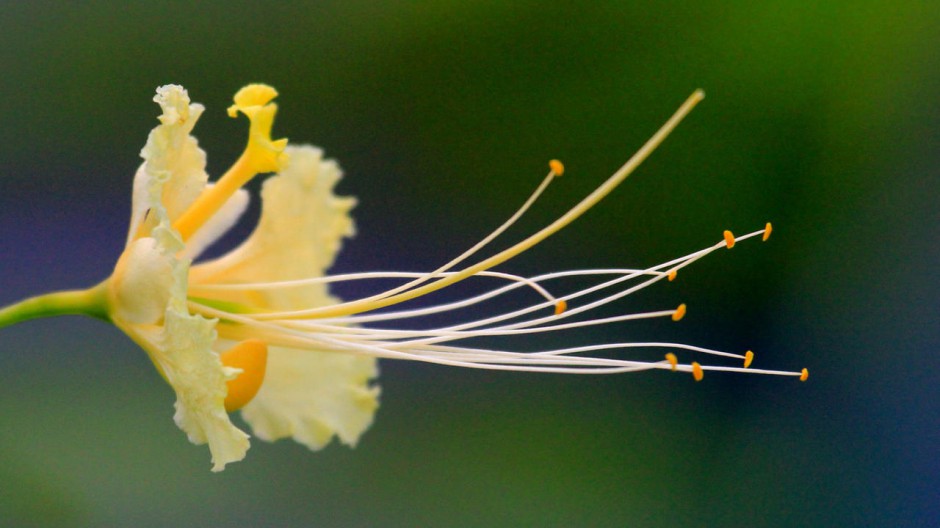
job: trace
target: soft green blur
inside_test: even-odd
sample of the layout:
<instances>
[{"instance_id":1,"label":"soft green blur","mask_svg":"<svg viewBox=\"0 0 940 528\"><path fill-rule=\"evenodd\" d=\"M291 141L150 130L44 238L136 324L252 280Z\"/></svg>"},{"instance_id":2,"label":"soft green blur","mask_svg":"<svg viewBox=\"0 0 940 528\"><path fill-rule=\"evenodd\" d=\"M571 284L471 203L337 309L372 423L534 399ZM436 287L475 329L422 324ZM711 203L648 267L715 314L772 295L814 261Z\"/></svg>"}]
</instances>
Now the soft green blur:
<instances>
[{"instance_id":1,"label":"soft green blur","mask_svg":"<svg viewBox=\"0 0 940 528\"><path fill-rule=\"evenodd\" d=\"M680 273L680 281L643 293L620 308L637 311L689 304L683 323L637 323L520 345L528 348L613 340L675 340L739 352L752 347L762 368L811 369L810 381L710 373L703 382L661 372L608 377L499 374L402 363L383 363L382 404L373 427L353 450L335 445L315 454L291 442L254 443L246 460L212 475L207 448L192 446L172 422L173 396L142 352L116 330L96 321L68 318L30 322L0 331L0 526L849 526L928 525L940 517L937 293L940 89L940 9L932 2L507 2L501 1L212 3L96 2L82 4L3 3L0 15L0 305L51 289L88 287L107 275L122 247L133 173L158 108L150 101L158 84L180 83L208 109L195 131L215 176L236 158L245 140L245 123L225 117L232 93L247 82L267 82L281 91L275 135L320 145L346 169L340 192L358 197L357 233L337 262L338 271L429 270L468 247L507 217L544 175L548 158L564 159L568 171L504 244L546 224L613 172L696 87L708 97L659 151L616 192L574 225L503 269L526 274L571 268L651 265L717 242L726 228L742 233L775 222L771 242L743 244Z\"/></svg>"}]
</instances>

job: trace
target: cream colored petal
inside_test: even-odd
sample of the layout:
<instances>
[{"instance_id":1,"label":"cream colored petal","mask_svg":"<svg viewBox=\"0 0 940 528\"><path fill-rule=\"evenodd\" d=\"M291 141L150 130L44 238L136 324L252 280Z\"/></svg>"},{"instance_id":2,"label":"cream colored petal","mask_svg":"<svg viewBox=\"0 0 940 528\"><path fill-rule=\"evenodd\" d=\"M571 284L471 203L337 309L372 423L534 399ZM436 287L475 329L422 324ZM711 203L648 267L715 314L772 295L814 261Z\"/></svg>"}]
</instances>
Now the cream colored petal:
<instances>
[{"instance_id":1,"label":"cream colored petal","mask_svg":"<svg viewBox=\"0 0 940 528\"><path fill-rule=\"evenodd\" d=\"M237 249L218 260L194 266L190 274L191 283L275 281L321 276L332 263L344 237L351 236L355 231L349 213L356 202L353 198L335 196L332 191L342 174L335 162L322 159L322 151L313 147L288 147L289 164L281 173L268 179L262 190L262 215L255 232ZM376 359L366 357L270 347L267 372L259 393L243 410L243 416L259 437L271 440L289 436L313 449L321 448L336 434L342 442L352 445L369 425L378 405L378 389L368 382L377 375ZM321 284L285 290L231 293L226 300L279 310L305 308L337 303Z\"/></svg>"},{"instance_id":2,"label":"cream colored petal","mask_svg":"<svg viewBox=\"0 0 940 528\"><path fill-rule=\"evenodd\" d=\"M250 201L249 193L241 188L226 202L224 206L193 234L187 242L186 247L180 255L181 257L194 260L200 256L202 252L214 243L222 236L231 229L244 213L248 206ZM212 187L211 183L206 187Z\"/></svg>"},{"instance_id":3,"label":"cream colored petal","mask_svg":"<svg viewBox=\"0 0 940 528\"><path fill-rule=\"evenodd\" d=\"M153 194L148 190L157 180L162 182L161 199L171 222L180 216L203 190L208 179L205 169L206 157L195 138L190 133L204 109L202 105L191 103L185 89L176 85L169 85L158 88L154 99L161 107L162 113L158 118L161 123L151 131L146 144L141 152L144 162L135 175L131 223L128 236L128 244L136 238L145 234L156 223L148 213L155 205L149 199Z\"/></svg>"},{"instance_id":4,"label":"cream colored petal","mask_svg":"<svg viewBox=\"0 0 940 528\"><path fill-rule=\"evenodd\" d=\"M152 131L142 154L145 160L135 177L133 211L128 244L108 282L109 313L114 323L147 351L155 365L177 394L175 421L193 443L210 445L214 471L220 471L227 463L242 460L249 446L248 436L232 424L225 410L226 380L232 378L236 371L224 367L213 347L216 340L216 321L189 314L187 308L187 279L190 261L180 255L184 248L183 240L172 227L172 222L195 198L205 186L205 156L189 133L202 110L202 106L190 104L186 91L176 85L159 88L155 99L162 107L161 124Z\"/></svg>"},{"instance_id":5,"label":"cream colored petal","mask_svg":"<svg viewBox=\"0 0 940 528\"><path fill-rule=\"evenodd\" d=\"M273 347L269 349L266 378L258 394L242 411L243 418L251 425L256 436L269 441L290 437L312 449L320 449L330 441L334 434L345 444L354 446L363 432L371 425L378 402L379 389L368 385L368 381L378 375L375 361L351 355L296 350Z\"/></svg>"},{"instance_id":6,"label":"cream colored petal","mask_svg":"<svg viewBox=\"0 0 940 528\"><path fill-rule=\"evenodd\" d=\"M194 266L189 277L192 284L228 282L232 283L283 280L321 276L332 263L344 237L354 235L354 225L348 213L355 205L354 198L334 196L332 189L342 175L339 167L331 160L323 160L321 151L313 147L288 147L289 163L283 172L265 180L262 191L262 213L257 228L243 244L222 258ZM234 294L230 300L237 302L247 302L268 308L287 309L315 306L336 302L327 293L323 285L265 292L260 295Z\"/></svg>"},{"instance_id":7,"label":"cream colored petal","mask_svg":"<svg viewBox=\"0 0 940 528\"><path fill-rule=\"evenodd\" d=\"M163 220L152 231L152 236L138 239L129 246L110 282L111 316L114 323L146 350L157 368L177 395L174 420L194 444L208 443L212 455L213 471L221 471L227 463L242 460L249 446L248 436L232 424L223 406L227 390L226 381L234 376L237 371L223 367L213 347L216 340L216 321L189 314L186 308L186 279L189 263L174 256L183 246L173 230L167 226L162 207L154 208L156 218ZM161 301L165 309L159 317L154 314Z\"/></svg>"},{"instance_id":8,"label":"cream colored petal","mask_svg":"<svg viewBox=\"0 0 940 528\"><path fill-rule=\"evenodd\" d=\"M235 462L243 459L249 447L249 436L232 424L224 408L226 389L225 381L235 375L235 371L222 366L218 354L211 350L215 337L215 321L201 318L170 307L166 312L163 326L117 324L147 351L154 363L176 393L174 422L187 434L190 441L197 445L208 444L212 457L213 471L221 471L227 463Z\"/></svg>"}]
</instances>

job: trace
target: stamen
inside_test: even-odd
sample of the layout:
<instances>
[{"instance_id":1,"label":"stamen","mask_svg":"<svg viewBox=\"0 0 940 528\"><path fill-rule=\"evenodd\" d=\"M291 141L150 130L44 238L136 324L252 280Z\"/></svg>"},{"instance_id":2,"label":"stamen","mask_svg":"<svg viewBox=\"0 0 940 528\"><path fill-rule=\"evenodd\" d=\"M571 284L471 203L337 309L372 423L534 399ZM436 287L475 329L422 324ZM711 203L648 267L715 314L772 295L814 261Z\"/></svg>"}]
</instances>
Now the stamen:
<instances>
[{"instance_id":1,"label":"stamen","mask_svg":"<svg viewBox=\"0 0 940 528\"><path fill-rule=\"evenodd\" d=\"M769 238L771 234L772 230L772 224L768 221L765 226L764 233L763 231L762 241L767 241Z\"/></svg>"},{"instance_id":2,"label":"stamen","mask_svg":"<svg viewBox=\"0 0 940 528\"><path fill-rule=\"evenodd\" d=\"M735 244L735 238L730 230L725 230L723 233L724 238L727 248L733 248Z\"/></svg>"},{"instance_id":3,"label":"stamen","mask_svg":"<svg viewBox=\"0 0 940 528\"><path fill-rule=\"evenodd\" d=\"M361 342L338 335L292 330L273 323L256 321L240 315L226 317L225 313L204 306L200 311L207 316L232 319L221 324L220 330L229 338L240 335L260 336L273 345L321 351L334 351L380 358L421 361L435 364L492 370L581 374L611 374L653 369L672 369L668 362L649 362L574 356L567 355L608 349L646 347L670 347L739 358L744 356L673 343L612 343L532 353L526 353L458 347L416 346L409 342L393 342L389 341ZM703 370L787 376L799 376L800 373L793 372L718 366L699 366ZM694 372L693 365L677 365L677 371Z\"/></svg>"},{"instance_id":4,"label":"stamen","mask_svg":"<svg viewBox=\"0 0 940 528\"><path fill-rule=\"evenodd\" d=\"M744 364L744 368L748 368L751 364L753 360L754 356L754 353L750 350L748 350L745 355Z\"/></svg>"},{"instance_id":5,"label":"stamen","mask_svg":"<svg viewBox=\"0 0 940 528\"><path fill-rule=\"evenodd\" d=\"M683 303L678 306L671 316L672 320L677 322L681 320L685 316L686 312L686 305Z\"/></svg>"},{"instance_id":6,"label":"stamen","mask_svg":"<svg viewBox=\"0 0 940 528\"><path fill-rule=\"evenodd\" d=\"M556 159L549 160L549 166L552 173L556 176L561 176L564 174L565 168L562 162Z\"/></svg>"},{"instance_id":7,"label":"stamen","mask_svg":"<svg viewBox=\"0 0 940 528\"><path fill-rule=\"evenodd\" d=\"M416 287L432 279L444 276L452 276L456 274L444 274L449 270L473 255L491 242L516 222L544 192L555 177L555 173L549 173L536 189L516 212L500 226L475 245L454 259L430 273L422 274L411 282L353 302L361 304L377 303L383 299L387 298ZM396 303L388 303L363 310L347 312L351 314L371 310ZM352 303L342 303L333 307L341 307ZM325 309L314 309L305 312L313 312L321 311ZM335 315L345 315L341 311Z\"/></svg>"},{"instance_id":8,"label":"stamen","mask_svg":"<svg viewBox=\"0 0 940 528\"><path fill-rule=\"evenodd\" d=\"M705 97L701 90L696 90L673 115L626 163L584 199L546 227L511 247L453 275L439 279L432 283L403 292L378 299L370 298L310 310L296 311L290 317L300 318L313 317L330 317L354 314L381 308L419 297L451 285L504 262L529 249L568 225L604 198L629 176L663 141L685 116Z\"/></svg>"},{"instance_id":9,"label":"stamen","mask_svg":"<svg viewBox=\"0 0 940 528\"><path fill-rule=\"evenodd\" d=\"M677 356L673 353L670 352L665 355L665 359L670 363L672 371L676 371L677 369L678 361Z\"/></svg>"},{"instance_id":10,"label":"stamen","mask_svg":"<svg viewBox=\"0 0 940 528\"><path fill-rule=\"evenodd\" d=\"M647 270L612 269L610 270L581 270L551 273L521 280L527 280L536 284L548 280L565 277L606 274L616 274L622 276L617 278L564 296L566 310L563 314L527 321L524 326L529 326L556 320L561 315L567 316L585 312L622 297L649 284L647 282L579 307L574 310L567 310L567 301L614 286L630 279L643 275L661 276L661 273ZM389 312L378 314L357 315L345 317L317 319L320 323L339 324L361 324L367 322L394 320L446 312L468 307L493 298L523 285L521 281L463 300L417 309ZM469 323L448 327L448 330L467 329L516 318L557 304L558 300L552 297L549 301L531 305L529 307ZM264 314L268 317L252 314L256 319L278 319L286 314ZM494 273L488 270L477 275L485 276ZM304 321L297 324L309 324Z\"/></svg>"},{"instance_id":11,"label":"stamen","mask_svg":"<svg viewBox=\"0 0 940 528\"><path fill-rule=\"evenodd\" d=\"M698 362L692 362L691 364L693 376L697 382L702 380L704 375L703 370L701 366Z\"/></svg>"},{"instance_id":12,"label":"stamen","mask_svg":"<svg viewBox=\"0 0 940 528\"><path fill-rule=\"evenodd\" d=\"M220 360L224 366L242 370L235 378L227 381L227 393L224 403L227 412L232 412L241 408L254 398L261 386L265 375L267 359L267 344L263 341L256 339L249 339L239 343L220 355Z\"/></svg>"},{"instance_id":13,"label":"stamen","mask_svg":"<svg viewBox=\"0 0 940 528\"><path fill-rule=\"evenodd\" d=\"M556 302L554 312L556 316L560 315L566 311L567 309L567 302L563 300L560 300Z\"/></svg>"},{"instance_id":14,"label":"stamen","mask_svg":"<svg viewBox=\"0 0 940 528\"><path fill-rule=\"evenodd\" d=\"M643 275L650 275L654 278L574 309L566 311L563 315L537 319L515 325L514 327L530 326L548 322L555 322L556 317L568 317L591 310L617 300L644 288L667 276L660 269L674 268L679 269L693 263L714 251L724 247L725 243L721 242L710 247L644 270L615 269L611 270L581 270L551 273L534 277L530 280L539 282L561 277L602 274L622 274L622 276L564 296L567 301L608 288ZM325 318L318 320L333 323L361 323L367 321L388 320L443 312L453 309L466 307L504 292L518 285L510 285L500 289L462 301L423 309L374 315L357 315L349 317ZM471 328L518 317L546 307L552 304L540 304L512 312L494 316L471 323L446 328L452 330ZM309 311L299 312L280 312L252 314L251 317L258 320L268 320L292 318ZM329 281L331 277L307 279L274 284L296 284ZM743 240L759 235L762 231L756 231L739 238ZM233 289L243 285L230 285ZM665 315L672 315L671 311Z\"/></svg>"},{"instance_id":15,"label":"stamen","mask_svg":"<svg viewBox=\"0 0 940 528\"><path fill-rule=\"evenodd\" d=\"M809 373L807 368L803 368L801 371L800 376L799 378L801 382L805 382L808 379Z\"/></svg>"},{"instance_id":16,"label":"stamen","mask_svg":"<svg viewBox=\"0 0 940 528\"><path fill-rule=\"evenodd\" d=\"M668 273L668 280L671 282L675 280L677 276L677 270L674 269Z\"/></svg>"}]
</instances>

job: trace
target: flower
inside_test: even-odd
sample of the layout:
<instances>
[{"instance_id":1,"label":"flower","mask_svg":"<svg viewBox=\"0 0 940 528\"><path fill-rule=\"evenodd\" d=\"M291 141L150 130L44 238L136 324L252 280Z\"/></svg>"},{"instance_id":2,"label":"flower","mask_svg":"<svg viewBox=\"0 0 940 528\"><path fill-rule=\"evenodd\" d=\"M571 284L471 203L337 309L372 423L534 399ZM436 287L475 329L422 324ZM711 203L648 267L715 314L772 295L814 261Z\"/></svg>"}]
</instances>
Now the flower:
<instances>
[{"instance_id":1,"label":"flower","mask_svg":"<svg viewBox=\"0 0 940 528\"><path fill-rule=\"evenodd\" d=\"M770 236L771 225L737 238L727 230L720 242L694 253L645 269L578 270L525 277L494 271L494 267L522 253L572 222L616 187L648 156L700 99L702 92L695 92L637 154L588 196L548 226L507 249L467 266L462 265L513 224L565 169L559 160L551 160L546 178L513 216L471 249L430 273L394 272L326 275L344 239L355 234L349 213L356 200L332 194L342 174L337 164L313 146L296 146L271 138L277 92L269 86L254 83L238 91L228 112L233 117L242 114L251 121L246 149L230 169L211 185L205 169L206 156L191 133L205 108L190 101L187 91L173 84L158 88L155 98L162 112L141 153L143 161L134 178L132 214L125 248L109 278L91 289L41 295L0 310L0 327L32 318L70 313L88 314L113 323L144 349L177 396L174 420L194 444L209 444L214 472L245 457L250 437L232 423L228 414L239 409L255 435L267 441L290 437L314 450L324 447L334 437L353 446L371 424L378 405L377 358L404 359L484 369L551 372L610 373L657 369L689 372L699 381L706 369L808 377L808 373L749 369L754 353L736 354L675 343L607 343L527 353L467 346L469 339L544 333L628 320L658 317L682 318L687 307L590 319L577 317L664 279L672 282L678 271L708 254L747 239ZM250 198L242 187L259 173L274 173L262 185L262 214L255 230L240 246L218 258L199 262L202 252L230 228L244 211ZM394 328L389 324L444 313L455 314L524 288L535 291L538 301L435 329ZM421 308L387 309L471 278L501 281L485 293ZM344 303L328 292L330 282L379 280L401 280L397 287ZM660 360L626 360L585 354L631 348L670 349ZM680 364L676 351L736 358L743 366ZM588 277L593 284L561 295L551 293L544 284L572 277Z\"/></svg>"}]
</instances>

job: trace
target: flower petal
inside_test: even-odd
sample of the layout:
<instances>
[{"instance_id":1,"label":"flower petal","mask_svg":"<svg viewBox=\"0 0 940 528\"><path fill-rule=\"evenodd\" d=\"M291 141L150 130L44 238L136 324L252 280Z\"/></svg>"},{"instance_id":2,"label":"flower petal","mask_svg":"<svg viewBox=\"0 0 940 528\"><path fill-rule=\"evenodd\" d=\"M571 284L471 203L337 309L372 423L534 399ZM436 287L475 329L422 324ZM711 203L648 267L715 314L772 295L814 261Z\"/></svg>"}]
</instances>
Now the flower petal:
<instances>
[{"instance_id":1,"label":"flower petal","mask_svg":"<svg viewBox=\"0 0 940 528\"><path fill-rule=\"evenodd\" d=\"M322 151L314 147L288 147L289 164L282 172L267 179L262 188L262 214L255 231L242 245L219 259L194 266L191 271L190 280L192 284L209 283L237 283L286 280L321 276L332 263L343 238L354 235L354 225L348 213L356 203L355 198L334 196L332 189L341 177L341 171L333 160L322 160ZM262 292L262 299L251 296L251 305L261 303L264 308L289 309L321 305L336 302L326 295L326 288L319 286ZM246 298L235 295L234 302L246 302Z\"/></svg>"},{"instance_id":2,"label":"flower petal","mask_svg":"<svg viewBox=\"0 0 940 528\"><path fill-rule=\"evenodd\" d=\"M276 281L321 276L332 263L344 237L354 234L353 223L348 213L355 204L354 198L334 196L332 190L342 174L335 162L322 160L322 151L313 147L288 147L289 164L282 172L266 180L262 192L262 214L256 230L241 246L220 259L194 266L190 274L190 284L226 282L233 283ZM378 389L368 383L377 373L375 358L270 347L266 377L258 394L241 412L259 437L270 440L290 436L313 449L323 447L335 433L345 443L352 445L369 425L378 403ZM296 288L219 294L224 300L267 309L282 310L314 307L337 303L322 283Z\"/></svg>"},{"instance_id":3,"label":"flower petal","mask_svg":"<svg viewBox=\"0 0 940 528\"><path fill-rule=\"evenodd\" d=\"M117 324L147 352L154 363L176 393L174 422L187 434L190 441L198 445L208 443L212 457L213 471L221 471L226 464L243 459L249 447L248 435L234 426L224 408L226 389L225 382L238 372L234 369L224 368L212 347L215 340L215 321L192 315L174 308L168 308L162 326Z\"/></svg>"},{"instance_id":4,"label":"flower petal","mask_svg":"<svg viewBox=\"0 0 940 528\"><path fill-rule=\"evenodd\" d=\"M202 109L201 105L189 104L188 95L180 86L160 87L154 100L162 106L161 124L152 131L142 152L145 161L135 177L133 214L127 246L108 282L109 315L114 323L145 349L159 371L175 391L177 398L174 420L195 444L209 443L214 471L220 471L227 463L242 460L249 446L248 435L232 424L223 406L227 391L226 382L239 371L223 366L213 347L216 340L216 321L190 314L187 309L189 259L180 256L184 248L183 240L171 224L204 189L207 177L204 171L205 156L190 133Z\"/></svg>"},{"instance_id":5,"label":"flower petal","mask_svg":"<svg viewBox=\"0 0 940 528\"><path fill-rule=\"evenodd\" d=\"M319 449L328 444L334 434L345 444L354 446L363 432L371 425L378 402L379 389L368 384L377 374L376 363L357 356L271 347L269 351L266 378L257 396L242 409L242 415L258 437L269 441L290 437L312 449Z\"/></svg>"},{"instance_id":6,"label":"flower petal","mask_svg":"<svg viewBox=\"0 0 940 528\"><path fill-rule=\"evenodd\" d=\"M139 237L146 235L155 223L148 213L154 205L148 200L152 195L149 188L157 181L163 181L160 197L171 222L180 216L204 189L209 176L205 173L206 156L190 133L205 108L197 103L190 104L188 93L181 86L168 85L158 88L154 100L162 107L161 124L152 130L140 154L145 160L135 175L131 221L127 244Z\"/></svg>"}]
</instances>

